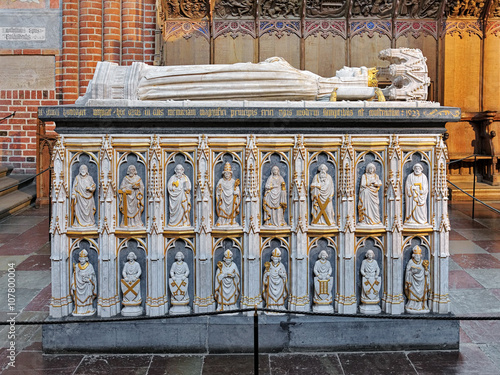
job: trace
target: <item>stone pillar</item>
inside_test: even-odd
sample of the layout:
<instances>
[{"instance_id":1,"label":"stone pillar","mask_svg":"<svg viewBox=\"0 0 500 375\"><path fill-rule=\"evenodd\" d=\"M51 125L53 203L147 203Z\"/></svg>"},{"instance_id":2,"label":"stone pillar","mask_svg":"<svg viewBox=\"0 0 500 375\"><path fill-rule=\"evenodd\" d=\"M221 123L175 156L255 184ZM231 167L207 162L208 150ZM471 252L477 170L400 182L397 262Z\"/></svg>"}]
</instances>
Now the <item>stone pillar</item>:
<instances>
[{"instance_id":1,"label":"stone pillar","mask_svg":"<svg viewBox=\"0 0 500 375\"><path fill-rule=\"evenodd\" d=\"M69 255L68 249L69 245L67 234L68 220L68 177L65 173L66 167L66 151L64 145L64 137L59 137L53 151L52 197L51 195L52 213L50 226L51 240L51 273L52 295L50 306L50 315L55 318L60 318L71 314L73 307L72 299L70 294L69 285L70 272L68 263Z\"/></svg>"},{"instance_id":2,"label":"stone pillar","mask_svg":"<svg viewBox=\"0 0 500 375\"><path fill-rule=\"evenodd\" d=\"M303 134L296 136L296 143L293 152L293 163L294 167L293 174L292 207L292 233L291 256L291 281L290 285L291 289L290 303L289 309L295 311L310 311L310 300L308 286L308 281L309 277L307 257L307 244L308 212L306 178L307 152L303 142Z\"/></svg>"},{"instance_id":3,"label":"stone pillar","mask_svg":"<svg viewBox=\"0 0 500 375\"><path fill-rule=\"evenodd\" d=\"M260 257L260 210L261 204L260 199L259 176L259 154L255 142L255 135L250 135L247 139L247 145L245 151L245 169L241 180L244 181L242 207L243 233L243 246L244 250L243 259L244 268L243 277L243 291L241 307L244 308L262 307Z\"/></svg>"},{"instance_id":4,"label":"stone pillar","mask_svg":"<svg viewBox=\"0 0 500 375\"><path fill-rule=\"evenodd\" d=\"M164 212L165 202L165 184L163 180L163 163L162 152L159 142L158 136L152 136L149 152L148 205L147 236L148 240L148 255L147 259L148 267L147 283L148 287L148 294L146 302L146 315L151 316L158 316L165 315L168 310L168 304L166 280L164 262L165 255L163 234L165 223L165 216Z\"/></svg>"},{"instance_id":5,"label":"stone pillar","mask_svg":"<svg viewBox=\"0 0 500 375\"><path fill-rule=\"evenodd\" d=\"M339 188L339 197L340 201L339 206L340 223L339 240L339 255L338 280L339 282L335 299L336 310L340 313L355 314L357 310L355 283L355 259L354 255L355 241L355 194L354 190L355 160L355 155L350 136L345 134L342 142L340 159Z\"/></svg>"},{"instance_id":6,"label":"stone pillar","mask_svg":"<svg viewBox=\"0 0 500 375\"><path fill-rule=\"evenodd\" d=\"M399 144L399 137L393 134L390 139L390 143L388 151L388 176L386 184L386 195L385 199L387 223L386 222L387 236L387 244L384 256L386 261L385 274L385 288L382 299L382 308L384 312L391 314L400 314L404 312L403 282L402 263L402 232L403 228L402 213L402 151Z\"/></svg>"},{"instance_id":7,"label":"stone pillar","mask_svg":"<svg viewBox=\"0 0 500 375\"><path fill-rule=\"evenodd\" d=\"M195 228L197 249L196 260L196 280L194 304L194 313L215 311L215 302L213 296L213 284L212 249L213 203L212 185L210 177L210 170L212 163L210 150L207 143L207 137L203 134L200 138L197 153L197 176L195 196Z\"/></svg>"},{"instance_id":8,"label":"stone pillar","mask_svg":"<svg viewBox=\"0 0 500 375\"><path fill-rule=\"evenodd\" d=\"M98 315L104 317L110 317L120 313L121 308L119 286L117 283L116 273L118 268L116 267L117 255L116 248L117 246L115 234L117 209L116 188L117 187L114 164L116 159L109 135L103 137L99 156L100 168L100 194L99 199L100 205L98 234L99 232L99 269L98 288L99 292L98 301Z\"/></svg>"},{"instance_id":9,"label":"stone pillar","mask_svg":"<svg viewBox=\"0 0 500 375\"><path fill-rule=\"evenodd\" d=\"M432 193L432 200L434 216L433 225L433 239L432 248L434 265L433 263L432 288L433 293L431 297L430 304L431 311L438 313L450 313L450 304L448 278L449 269L448 265L449 261L449 237L450 225L448 215L448 190L446 178L446 170L447 150L441 136L437 136L437 144L435 148L433 164L434 166L434 173Z\"/></svg>"}]
</instances>

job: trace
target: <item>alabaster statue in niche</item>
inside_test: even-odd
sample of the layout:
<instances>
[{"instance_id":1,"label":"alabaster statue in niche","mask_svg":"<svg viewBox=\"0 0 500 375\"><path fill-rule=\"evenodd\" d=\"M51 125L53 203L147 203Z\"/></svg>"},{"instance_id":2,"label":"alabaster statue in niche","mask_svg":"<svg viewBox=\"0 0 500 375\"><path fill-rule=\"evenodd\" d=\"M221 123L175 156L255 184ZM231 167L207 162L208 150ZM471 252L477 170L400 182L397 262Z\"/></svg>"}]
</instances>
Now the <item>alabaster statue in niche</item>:
<instances>
[{"instance_id":1,"label":"alabaster statue in niche","mask_svg":"<svg viewBox=\"0 0 500 375\"><path fill-rule=\"evenodd\" d=\"M379 293L381 285L380 269L374 253L372 249L366 252L365 258L362 262L360 270L361 276L361 299L360 312L366 314L377 314L381 312L379 304L380 300Z\"/></svg>"},{"instance_id":2,"label":"alabaster statue in niche","mask_svg":"<svg viewBox=\"0 0 500 375\"><path fill-rule=\"evenodd\" d=\"M120 211L123 215L123 217L121 225L125 227L135 228L144 226L141 216L144 209L144 185L142 179L137 175L137 171L135 165L130 165L127 169L127 174L123 179L121 183L119 192L120 196Z\"/></svg>"},{"instance_id":3,"label":"alabaster statue in niche","mask_svg":"<svg viewBox=\"0 0 500 375\"><path fill-rule=\"evenodd\" d=\"M229 250L225 250L223 261L219 261L217 264L217 270L215 280L215 290L214 294L217 305L217 311L226 311L239 309L238 300L240 293L240 275L237 267L233 260L233 253Z\"/></svg>"},{"instance_id":4,"label":"alabaster statue in niche","mask_svg":"<svg viewBox=\"0 0 500 375\"><path fill-rule=\"evenodd\" d=\"M367 225L376 225L381 224L379 209L380 205L379 200L379 190L382 185L382 183L379 177L376 173L376 169L375 164L369 163L366 167L365 173L362 176L359 190L358 213L359 223Z\"/></svg>"},{"instance_id":5,"label":"alabaster statue in niche","mask_svg":"<svg viewBox=\"0 0 500 375\"><path fill-rule=\"evenodd\" d=\"M278 166L273 166L271 170L271 174L267 180L265 185L264 200L263 204L264 212L264 225L278 227L287 225L284 217L284 213L287 207L287 194L285 181L280 174L280 170Z\"/></svg>"},{"instance_id":6,"label":"alabaster statue in niche","mask_svg":"<svg viewBox=\"0 0 500 375\"><path fill-rule=\"evenodd\" d=\"M413 248L412 258L407 263L405 274L405 294L407 298L407 302L405 306L405 311L408 313L429 313L428 301L430 290L430 285L429 260L422 260L422 250L418 245Z\"/></svg>"},{"instance_id":7,"label":"alabaster statue in niche","mask_svg":"<svg viewBox=\"0 0 500 375\"><path fill-rule=\"evenodd\" d=\"M313 271L314 273L314 286L313 309L314 312L333 312L332 300L333 301L332 295L333 281L332 273L333 271L330 261L328 259L328 254L324 249L318 254L318 259L315 263Z\"/></svg>"},{"instance_id":8,"label":"alabaster statue in niche","mask_svg":"<svg viewBox=\"0 0 500 375\"><path fill-rule=\"evenodd\" d=\"M169 226L174 227L190 226L191 197L190 194L192 186L191 182L184 172L184 167L179 164L174 169L175 173L168 181L167 187L169 195Z\"/></svg>"},{"instance_id":9,"label":"alabaster statue in niche","mask_svg":"<svg viewBox=\"0 0 500 375\"><path fill-rule=\"evenodd\" d=\"M79 263L73 265L73 273L71 283L71 293L74 304L74 309L71 315L78 316L89 316L94 314L96 310L93 306L93 302L97 295L97 284L95 272L93 266L89 262L87 250L82 250L79 254Z\"/></svg>"},{"instance_id":10,"label":"alabaster statue in niche","mask_svg":"<svg viewBox=\"0 0 500 375\"><path fill-rule=\"evenodd\" d=\"M234 180L230 162L226 162L224 167L223 178L219 179L216 188L216 210L218 218L216 226L234 226L239 224L235 221L239 213L239 209L241 200L241 195L239 185L241 184L239 179Z\"/></svg>"},{"instance_id":11,"label":"alabaster statue in niche","mask_svg":"<svg viewBox=\"0 0 500 375\"><path fill-rule=\"evenodd\" d=\"M428 187L428 179L423 173L423 169L422 164L418 163L413 166L413 173L409 174L407 178L405 187L406 197L406 207L405 224L415 225L428 223L427 214L427 198L429 190Z\"/></svg>"},{"instance_id":12,"label":"alabaster statue in niche","mask_svg":"<svg viewBox=\"0 0 500 375\"><path fill-rule=\"evenodd\" d=\"M73 183L72 198L71 202L73 222L73 227L90 227L95 226L95 218L94 216L96 211L94 199L94 193L96 186L92 177L88 173L88 169L86 165L81 165L79 169L79 173L75 178Z\"/></svg>"},{"instance_id":13,"label":"alabaster statue in niche","mask_svg":"<svg viewBox=\"0 0 500 375\"><path fill-rule=\"evenodd\" d=\"M124 306L120 313L125 316L136 316L142 314L142 308L141 304L142 302L140 286L141 267L137 261L136 263L137 257L134 252L130 252L127 256L127 261L124 266L122 273L121 286L123 297L122 302Z\"/></svg>"},{"instance_id":14,"label":"alabaster statue in niche","mask_svg":"<svg viewBox=\"0 0 500 375\"><path fill-rule=\"evenodd\" d=\"M281 262L281 252L278 247L272 251L271 258L271 262L265 262L265 269L263 277L263 299L265 303L265 307L271 309L286 310L285 302L288 296L287 279L287 272L284 265Z\"/></svg>"},{"instance_id":15,"label":"alabaster statue in niche","mask_svg":"<svg viewBox=\"0 0 500 375\"><path fill-rule=\"evenodd\" d=\"M190 300L188 290L189 282L188 278L190 273L187 263L184 262L184 254L180 251L175 254L175 261L172 265L170 270L169 287L171 295L170 303L171 305L170 314L183 314L190 313L190 309L189 304Z\"/></svg>"},{"instance_id":16,"label":"alabaster statue in niche","mask_svg":"<svg viewBox=\"0 0 500 375\"><path fill-rule=\"evenodd\" d=\"M330 226L335 224L333 204L334 188L334 183L332 177L327 173L328 168L325 164L321 164L318 168L318 172L314 177L311 186L312 212L312 218L311 225L326 225Z\"/></svg>"}]
</instances>

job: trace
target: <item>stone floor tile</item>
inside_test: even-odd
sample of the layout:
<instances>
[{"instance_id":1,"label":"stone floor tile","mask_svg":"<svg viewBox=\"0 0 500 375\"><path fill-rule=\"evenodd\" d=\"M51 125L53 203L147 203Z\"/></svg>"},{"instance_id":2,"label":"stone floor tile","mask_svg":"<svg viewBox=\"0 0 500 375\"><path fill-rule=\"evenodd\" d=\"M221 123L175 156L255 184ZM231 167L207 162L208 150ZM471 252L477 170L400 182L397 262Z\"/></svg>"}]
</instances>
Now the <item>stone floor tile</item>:
<instances>
[{"instance_id":1,"label":"stone floor tile","mask_svg":"<svg viewBox=\"0 0 500 375\"><path fill-rule=\"evenodd\" d=\"M41 206L38 208L31 206L27 207L14 213L13 216L23 216L27 215L34 216L43 216L48 217L49 215L50 209L48 205L43 205L45 206Z\"/></svg>"},{"instance_id":2,"label":"stone floor tile","mask_svg":"<svg viewBox=\"0 0 500 375\"><path fill-rule=\"evenodd\" d=\"M25 235L19 236L12 240L4 244L0 249L0 255L6 255L29 254L34 253L38 249L49 242L49 238L47 234L35 234L31 235Z\"/></svg>"},{"instance_id":3,"label":"stone floor tile","mask_svg":"<svg viewBox=\"0 0 500 375\"><path fill-rule=\"evenodd\" d=\"M270 359L271 375L305 374L326 375L342 374L344 373L337 354L319 354L283 355L270 355Z\"/></svg>"},{"instance_id":4,"label":"stone floor tile","mask_svg":"<svg viewBox=\"0 0 500 375\"><path fill-rule=\"evenodd\" d=\"M450 272L452 270L463 270L462 266L461 268L450 256L449 261L449 268Z\"/></svg>"},{"instance_id":5,"label":"stone floor tile","mask_svg":"<svg viewBox=\"0 0 500 375\"><path fill-rule=\"evenodd\" d=\"M16 289L20 289L24 288L29 289L35 289L39 291L47 286L51 281L51 276L49 270L43 271L18 271L16 267L15 278ZM9 274L7 273L0 277L0 289L5 287L5 291L8 285Z\"/></svg>"},{"instance_id":6,"label":"stone floor tile","mask_svg":"<svg viewBox=\"0 0 500 375\"><path fill-rule=\"evenodd\" d=\"M417 374L412 364L404 353L400 352L379 352L375 353L339 353L338 355L345 374L356 375L388 375L392 374L396 375Z\"/></svg>"},{"instance_id":7,"label":"stone floor tile","mask_svg":"<svg viewBox=\"0 0 500 375\"><path fill-rule=\"evenodd\" d=\"M482 375L498 375L498 369L493 363L480 349L477 345L471 344L465 344L460 346L460 351L452 351L448 352L436 351L425 351L411 352L407 354L409 359L417 371L419 375L441 375L445 374Z\"/></svg>"},{"instance_id":8,"label":"stone floor tile","mask_svg":"<svg viewBox=\"0 0 500 375\"><path fill-rule=\"evenodd\" d=\"M483 240L479 240L477 241L473 241L476 245L480 246L483 249L490 253L500 253L500 241ZM499 226L500 228L500 224L499 222Z\"/></svg>"},{"instance_id":9,"label":"stone floor tile","mask_svg":"<svg viewBox=\"0 0 500 375\"><path fill-rule=\"evenodd\" d=\"M457 254L455 255L451 255L451 258L460 266L465 269L481 269L500 268L500 260L490 254Z\"/></svg>"},{"instance_id":10,"label":"stone floor tile","mask_svg":"<svg viewBox=\"0 0 500 375\"><path fill-rule=\"evenodd\" d=\"M153 355L147 375L173 375L196 374L202 374L203 362L204 357L200 355L195 355L191 356L187 355L171 356L167 356Z\"/></svg>"},{"instance_id":11,"label":"stone floor tile","mask_svg":"<svg viewBox=\"0 0 500 375\"><path fill-rule=\"evenodd\" d=\"M7 374L22 374L27 375L43 373L50 374L71 374L78 366L82 360L83 355L44 355L40 352L21 352L16 357L15 368L10 367L7 371L2 372L2 375Z\"/></svg>"},{"instance_id":12,"label":"stone floor tile","mask_svg":"<svg viewBox=\"0 0 500 375\"><path fill-rule=\"evenodd\" d=\"M467 228L469 229L460 229L454 228L458 233L467 239L472 241L479 240L483 240L500 241L500 231L493 230L489 228L479 229Z\"/></svg>"},{"instance_id":13,"label":"stone floor tile","mask_svg":"<svg viewBox=\"0 0 500 375\"><path fill-rule=\"evenodd\" d=\"M23 288L16 288L16 294L15 292L16 298L15 309L14 311L18 312L25 308L35 297L40 291L39 289ZM0 311L7 312L9 308L6 304L0 304Z\"/></svg>"},{"instance_id":14,"label":"stone floor tile","mask_svg":"<svg viewBox=\"0 0 500 375\"><path fill-rule=\"evenodd\" d=\"M483 286L488 289L492 289L500 287L500 269L468 269L466 272L470 275L476 280Z\"/></svg>"},{"instance_id":15,"label":"stone floor tile","mask_svg":"<svg viewBox=\"0 0 500 375\"><path fill-rule=\"evenodd\" d=\"M487 227L480 223L468 217L469 218L461 219L450 219L450 225L452 229L456 232L461 235L460 230L477 229L487 229Z\"/></svg>"},{"instance_id":16,"label":"stone floor tile","mask_svg":"<svg viewBox=\"0 0 500 375\"><path fill-rule=\"evenodd\" d=\"M449 240L450 255L457 254L488 254L488 252L473 242L468 240L456 241Z\"/></svg>"},{"instance_id":17,"label":"stone floor tile","mask_svg":"<svg viewBox=\"0 0 500 375\"><path fill-rule=\"evenodd\" d=\"M483 288L483 286L464 270L449 270L449 289L461 289L465 288L468 289L479 288Z\"/></svg>"},{"instance_id":18,"label":"stone floor tile","mask_svg":"<svg viewBox=\"0 0 500 375\"><path fill-rule=\"evenodd\" d=\"M461 326L465 333L469 336L473 343L480 344L486 344L493 343L500 344L500 321L486 320L487 321L477 320L472 321L461 321Z\"/></svg>"},{"instance_id":19,"label":"stone floor tile","mask_svg":"<svg viewBox=\"0 0 500 375\"><path fill-rule=\"evenodd\" d=\"M479 347L496 366L500 369L500 343L496 343L494 344L482 344L478 345Z\"/></svg>"},{"instance_id":20,"label":"stone floor tile","mask_svg":"<svg viewBox=\"0 0 500 375\"><path fill-rule=\"evenodd\" d=\"M35 255L31 255L20 264L16 268L17 271L33 271L50 270L51 263L50 256L37 254Z\"/></svg>"},{"instance_id":21,"label":"stone floor tile","mask_svg":"<svg viewBox=\"0 0 500 375\"><path fill-rule=\"evenodd\" d=\"M24 214L26 215L12 215L0 220L0 226L7 225L17 225L30 226L34 226L47 219L45 216L31 215L28 213Z\"/></svg>"},{"instance_id":22,"label":"stone floor tile","mask_svg":"<svg viewBox=\"0 0 500 375\"><path fill-rule=\"evenodd\" d=\"M207 355L204 360L202 374L207 375L215 374L220 375L230 375L235 374L242 375L247 374L249 375L254 374L254 359L253 355ZM259 374L270 374L269 365L269 360L267 355L259 355Z\"/></svg>"},{"instance_id":23,"label":"stone floor tile","mask_svg":"<svg viewBox=\"0 0 500 375\"><path fill-rule=\"evenodd\" d=\"M451 241L455 241L466 240L466 238L459 234L454 230L450 230L449 235L449 240Z\"/></svg>"},{"instance_id":24,"label":"stone floor tile","mask_svg":"<svg viewBox=\"0 0 500 375\"><path fill-rule=\"evenodd\" d=\"M485 226L489 228L494 230L498 230L500 226L500 214L499 216L498 214L496 218L477 218L476 221Z\"/></svg>"},{"instance_id":25,"label":"stone floor tile","mask_svg":"<svg viewBox=\"0 0 500 375\"><path fill-rule=\"evenodd\" d=\"M151 361L152 355L87 355L81 362L73 375L91 375L95 374L118 375L146 375Z\"/></svg>"},{"instance_id":26,"label":"stone floor tile","mask_svg":"<svg viewBox=\"0 0 500 375\"><path fill-rule=\"evenodd\" d=\"M496 289L491 289L489 290L494 296L500 300L500 288L494 288Z\"/></svg>"},{"instance_id":27,"label":"stone floor tile","mask_svg":"<svg viewBox=\"0 0 500 375\"><path fill-rule=\"evenodd\" d=\"M28 256L29 255L5 255L7 256L2 255L0 250L0 271L6 271L10 268L9 264L13 262L16 266L24 261Z\"/></svg>"},{"instance_id":28,"label":"stone floor tile","mask_svg":"<svg viewBox=\"0 0 500 375\"><path fill-rule=\"evenodd\" d=\"M49 311L50 302L51 296L51 285L49 284L37 295L35 297L30 303L26 306L25 311Z\"/></svg>"},{"instance_id":29,"label":"stone floor tile","mask_svg":"<svg viewBox=\"0 0 500 375\"><path fill-rule=\"evenodd\" d=\"M461 316L467 316L476 315L481 313L488 314L500 312L500 301L487 289L457 289L453 290L450 290L451 310L454 314Z\"/></svg>"},{"instance_id":30,"label":"stone floor tile","mask_svg":"<svg viewBox=\"0 0 500 375\"><path fill-rule=\"evenodd\" d=\"M470 337L467 334L461 327L460 329L460 345L468 343L472 343L472 341Z\"/></svg>"}]
</instances>

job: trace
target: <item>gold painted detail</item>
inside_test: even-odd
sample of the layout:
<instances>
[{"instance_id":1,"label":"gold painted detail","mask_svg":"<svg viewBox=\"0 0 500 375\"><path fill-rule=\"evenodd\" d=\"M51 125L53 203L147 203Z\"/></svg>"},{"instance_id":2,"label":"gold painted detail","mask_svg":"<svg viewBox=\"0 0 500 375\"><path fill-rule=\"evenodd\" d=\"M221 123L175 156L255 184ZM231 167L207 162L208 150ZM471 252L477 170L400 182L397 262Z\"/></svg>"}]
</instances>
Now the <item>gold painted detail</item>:
<instances>
[{"instance_id":1,"label":"gold painted detail","mask_svg":"<svg viewBox=\"0 0 500 375\"><path fill-rule=\"evenodd\" d=\"M254 297L243 296L242 299L242 303L241 301L242 306L244 306L253 307L262 303L262 296L260 295L258 295Z\"/></svg>"},{"instance_id":2,"label":"gold painted detail","mask_svg":"<svg viewBox=\"0 0 500 375\"><path fill-rule=\"evenodd\" d=\"M377 77L378 69L375 67L368 69L368 87L378 87L378 82ZM384 100L385 102L385 99Z\"/></svg>"},{"instance_id":3,"label":"gold painted detail","mask_svg":"<svg viewBox=\"0 0 500 375\"><path fill-rule=\"evenodd\" d=\"M151 307L159 307L164 305L167 303L167 299L166 296L163 296L155 298L148 296L146 300L146 305L150 306Z\"/></svg>"},{"instance_id":4,"label":"gold painted detail","mask_svg":"<svg viewBox=\"0 0 500 375\"><path fill-rule=\"evenodd\" d=\"M336 102L337 100L337 92L338 88L334 88L330 96L330 97L329 101L332 102Z\"/></svg>"},{"instance_id":5,"label":"gold painted detail","mask_svg":"<svg viewBox=\"0 0 500 375\"><path fill-rule=\"evenodd\" d=\"M338 303L338 304L345 305L353 305L357 303L355 295L346 296L339 294L338 294L335 299Z\"/></svg>"},{"instance_id":6,"label":"gold painted detail","mask_svg":"<svg viewBox=\"0 0 500 375\"><path fill-rule=\"evenodd\" d=\"M290 304L296 306L308 306L310 303L310 299L308 295L302 296L295 296L291 295L290 298Z\"/></svg>"},{"instance_id":7,"label":"gold painted detail","mask_svg":"<svg viewBox=\"0 0 500 375\"><path fill-rule=\"evenodd\" d=\"M72 303L72 299L70 295L67 295L67 296L59 298L51 297L51 301L50 306L54 308L59 308L65 306L66 306Z\"/></svg>"},{"instance_id":8,"label":"gold painted detail","mask_svg":"<svg viewBox=\"0 0 500 375\"><path fill-rule=\"evenodd\" d=\"M377 101L380 102L385 102L386 100L384 95L381 89L379 88L375 88L375 96L377 97Z\"/></svg>"},{"instance_id":9,"label":"gold painted detail","mask_svg":"<svg viewBox=\"0 0 500 375\"><path fill-rule=\"evenodd\" d=\"M120 300L118 295L116 295L114 296L109 298L105 298L99 297L97 303L99 306L104 307L109 307L114 306L120 303Z\"/></svg>"},{"instance_id":10,"label":"gold painted detail","mask_svg":"<svg viewBox=\"0 0 500 375\"><path fill-rule=\"evenodd\" d=\"M196 296L195 297L193 303L195 305L201 307L205 307L212 306L214 303L214 299L213 295L208 296L210 297L203 298Z\"/></svg>"}]
</instances>

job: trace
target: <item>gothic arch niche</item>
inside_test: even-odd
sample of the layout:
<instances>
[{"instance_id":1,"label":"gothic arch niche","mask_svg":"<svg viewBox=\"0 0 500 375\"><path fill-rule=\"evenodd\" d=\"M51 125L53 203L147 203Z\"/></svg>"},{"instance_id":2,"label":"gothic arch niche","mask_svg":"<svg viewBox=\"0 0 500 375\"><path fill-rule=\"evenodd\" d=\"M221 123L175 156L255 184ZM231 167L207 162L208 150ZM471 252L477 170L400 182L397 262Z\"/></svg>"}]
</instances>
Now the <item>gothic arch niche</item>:
<instances>
[{"instance_id":1,"label":"gothic arch niche","mask_svg":"<svg viewBox=\"0 0 500 375\"><path fill-rule=\"evenodd\" d=\"M371 151L368 151L357 154L356 165L355 191L356 197L356 222L358 227L383 227L385 222L384 217L384 193L385 169L384 156L383 152ZM374 173L378 176L378 180L375 176L368 174L367 167L372 165L376 168ZM378 204L378 210L375 209Z\"/></svg>"},{"instance_id":2,"label":"gothic arch niche","mask_svg":"<svg viewBox=\"0 0 500 375\"><path fill-rule=\"evenodd\" d=\"M124 298L123 295L124 289L130 293L135 294L130 287L124 286L122 282L123 276L123 269L128 260L127 257L131 252L134 253L137 259L135 260L139 265L141 269L141 274L139 278L141 302L140 306L142 313L145 311L145 304L147 296L147 287L148 283L147 276L147 249L145 239L135 238L128 239L122 239L118 246L117 252L116 275L117 280L116 284L118 287L117 293L120 297L120 300L122 304L121 309L124 310L123 302Z\"/></svg>"},{"instance_id":3,"label":"gothic arch niche","mask_svg":"<svg viewBox=\"0 0 500 375\"><path fill-rule=\"evenodd\" d=\"M133 227L144 228L146 222L147 212L147 181L146 174L147 162L144 154L132 152L125 152L118 155L118 193L119 203L118 208L119 226L122 228ZM138 180L134 181L134 185L132 189L128 189L126 182L128 179L128 172L130 167L135 167L137 175L141 180L144 187L143 190L139 185ZM132 202L133 206L131 215L135 215L133 219L123 214ZM130 200L130 193L126 192L131 192L134 199Z\"/></svg>"},{"instance_id":4,"label":"gothic arch niche","mask_svg":"<svg viewBox=\"0 0 500 375\"><path fill-rule=\"evenodd\" d=\"M309 220L310 226L322 226L337 227L338 207L337 192L338 188L337 169L337 152L320 151L320 152L309 153L309 160L308 171L309 175L308 182L310 188L308 192ZM311 185L319 173L319 166L324 165L328 168L326 172L331 178L333 183L333 196L331 199L334 213L332 221L327 215L328 211L327 207L328 203L327 195L320 193L319 200L313 197Z\"/></svg>"},{"instance_id":5,"label":"gothic arch niche","mask_svg":"<svg viewBox=\"0 0 500 375\"><path fill-rule=\"evenodd\" d=\"M166 288L169 298L171 309L170 313L176 313L176 309L172 307L176 304L172 304L172 293L178 293L178 294L187 292L189 299L188 307L189 311L185 311L185 309L178 309L179 311L183 311L189 313L192 309L195 291L195 265L196 252L193 238L174 238L172 239L168 239L165 249L165 278ZM175 257L178 252L180 252L184 255L184 260L189 270L187 290L183 290L183 285L170 285L171 272L172 266L176 261Z\"/></svg>"},{"instance_id":6,"label":"gothic arch niche","mask_svg":"<svg viewBox=\"0 0 500 375\"><path fill-rule=\"evenodd\" d=\"M242 261L243 253L241 238L233 237L227 237L223 238L214 238L213 255L212 259L213 263L213 279L212 283L214 290L213 294L217 304L217 311L225 310L238 309L240 308L241 297L243 293L242 283L243 277ZM223 266L225 253L228 249L232 254L232 260L239 274L236 281L236 277L232 277L234 288L234 293L238 292L238 297L228 301L232 305L221 307L221 302L217 300L216 291L218 284L217 273L220 269L221 277L224 272ZM231 297L232 293L229 295L224 295L226 301L227 301L226 297Z\"/></svg>"},{"instance_id":7,"label":"gothic arch niche","mask_svg":"<svg viewBox=\"0 0 500 375\"><path fill-rule=\"evenodd\" d=\"M79 229L96 229L98 217L99 217L99 162L96 154L89 152L77 152L75 153L71 152L71 159L69 164L70 180L71 187L70 188L70 203L69 207L70 211L69 215L70 219L69 227L73 227L78 221L75 212L77 200L72 197L75 186L75 178L79 175L81 166L86 166L88 174L93 180L95 187L94 191L92 192L94 205L94 225L85 225L84 223L80 223L77 227ZM87 190L74 193L77 194L85 201L84 194L90 192Z\"/></svg>"},{"instance_id":8,"label":"gothic arch niche","mask_svg":"<svg viewBox=\"0 0 500 375\"><path fill-rule=\"evenodd\" d=\"M314 268L316 263L319 259L319 255L323 250L327 252L327 260L330 262L332 269L331 275L333 284L331 291L331 297L332 301L328 304L332 308L327 312L333 312L335 308L333 304L337 289L338 281L338 254L336 241L336 237L318 237L310 239L308 255L308 290L311 297L309 301L314 312L315 310L314 306L315 304L315 284L314 280L315 276Z\"/></svg>"},{"instance_id":9,"label":"gothic arch niche","mask_svg":"<svg viewBox=\"0 0 500 375\"><path fill-rule=\"evenodd\" d=\"M405 153L403 160L403 181L402 192L404 197L402 210L404 219L404 226L430 226L432 214L430 200L430 188L432 180L430 164L431 166L431 161L428 153L420 151ZM413 177L414 168L418 163L422 168L422 174L426 178L418 183L411 184L408 179L411 174ZM416 222L412 219L419 216L418 210L417 206L421 207L420 216L423 218L419 221L424 221L423 215L426 219L426 223ZM412 190L412 186L419 186L414 193ZM410 200L412 205L409 208ZM426 196L424 200L424 193Z\"/></svg>"},{"instance_id":10,"label":"gothic arch niche","mask_svg":"<svg viewBox=\"0 0 500 375\"><path fill-rule=\"evenodd\" d=\"M287 277L283 287L286 297L282 302L283 309L288 309L290 293L290 245L287 237L275 237L273 238L262 238L261 253L261 287L260 289L263 293L264 307L268 307L265 299L264 292L265 287L263 283L263 278L266 272L266 269L271 266L272 261L271 257L274 250L278 248L281 253L281 260L280 262L284 267ZM269 307L273 309L277 307Z\"/></svg>"},{"instance_id":11,"label":"gothic arch niche","mask_svg":"<svg viewBox=\"0 0 500 375\"><path fill-rule=\"evenodd\" d=\"M262 207L261 211L262 223L263 227L280 227L285 228L289 227L290 223L290 161L288 152L263 152L261 166L261 189ZM275 176L271 173L278 168L279 172Z\"/></svg>"},{"instance_id":12,"label":"gothic arch niche","mask_svg":"<svg viewBox=\"0 0 500 375\"><path fill-rule=\"evenodd\" d=\"M68 262L69 272L68 271L69 279L69 289L72 299L72 308L74 308L74 296L71 288L75 266L78 267L79 261L79 255L82 250L86 250L88 254L88 261L92 266L94 270L96 279L95 293L96 297L93 301L93 308L97 310L98 300L100 293L100 277L98 263L99 265L99 248L97 238L91 238L86 237L79 239L70 239L70 247L69 254L70 262Z\"/></svg>"},{"instance_id":13,"label":"gothic arch niche","mask_svg":"<svg viewBox=\"0 0 500 375\"><path fill-rule=\"evenodd\" d=\"M194 157L192 152L173 152L167 154L164 169L166 176L165 181L167 182L165 192L166 197L165 202L166 222L166 226L170 228L183 227L194 227L194 193L195 181L194 177L195 173L195 164ZM184 192L184 196L178 196L178 192L171 193L171 189L176 190L168 185L174 184L175 188L178 188L179 180L174 178L172 179L175 175L175 168L179 165L183 167L185 175L189 181L190 188L188 193L186 185ZM183 219L172 216L180 209L181 201L186 200L182 205L184 207L184 211ZM173 205L170 205L170 200L173 199ZM177 211L175 213L171 212L172 208ZM188 209L189 213L184 212Z\"/></svg>"},{"instance_id":14,"label":"gothic arch niche","mask_svg":"<svg viewBox=\"0 0 500 375\"><path fill-rule=\"evenodd\" d=\"M385 283L385 269L384 246L385 238L381 236L377 237L365 236L367 237L357 237L356 245L355 249L356 265L355 283L356 287L356 299L359 305L361 304L362 276L360 272L363 260L365 260L368 250L372 250L374 254L374 259L378 264L380 271L379 275L380 277L380 286L378 294L379 301L378 304L380 307L380 302L384 293Z\"/></svg>"},{"instance_id":15,"label":"gothic arch niche","mask_svg":"<svg viewBox=\"0 0 500 375\"><path fill-rule=\"evenodd\" d=\"M215 153L213 169L214 177L214 191L213 195L214 213L214 225L219 229L223 229L227 227L241 226L242 220L241 214L243 186L242 185L243 180L242 177L243 163L241 157L241 153L227 152ZM234 184L227 182L224 185L224 172L227 170L226 163L231 167L232 177ZM226 195L239 191L239 201L236 205L237 200L232 199ZM221 185L219 186L219 181Z\"/></svg>"}]
</instances>

